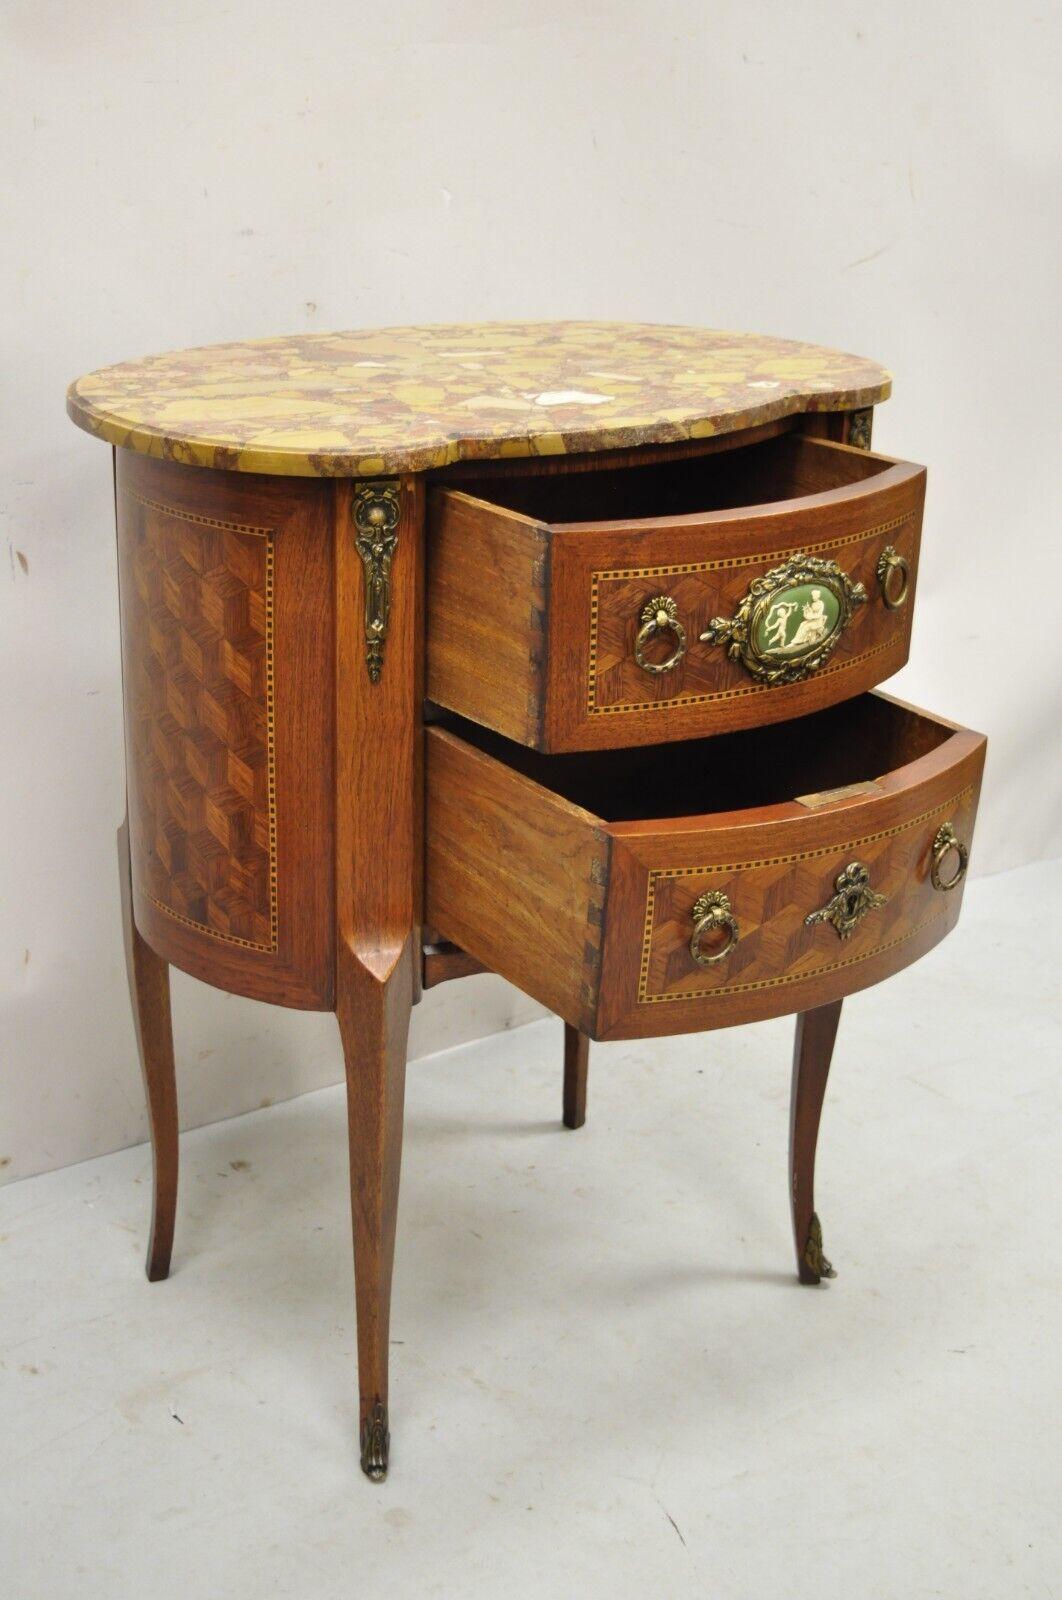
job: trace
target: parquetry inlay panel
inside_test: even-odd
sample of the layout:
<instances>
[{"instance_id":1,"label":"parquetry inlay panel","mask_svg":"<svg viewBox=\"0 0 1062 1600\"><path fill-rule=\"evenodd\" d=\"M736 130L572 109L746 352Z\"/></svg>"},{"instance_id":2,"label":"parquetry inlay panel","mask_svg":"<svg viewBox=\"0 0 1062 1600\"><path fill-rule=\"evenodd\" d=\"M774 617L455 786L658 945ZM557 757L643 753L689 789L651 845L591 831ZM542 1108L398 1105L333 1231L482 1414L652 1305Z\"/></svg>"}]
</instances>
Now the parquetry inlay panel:
<instances>
[{"instance_id":1,"label":"parquetry inlay panel","mask_svg":"<svg viewBox=\"0 0 1062 1600\"><path fill-rule=\"evenodd\" d=\"M947 900L926 887L927 862L939 822L952 817L967 834L972 830L974 793L971 788L922 814L883 831L804 854L650 872L639 987L640 1004L664 1003L780 986L865 959L912 936L932 917L945 914ZM857 857L870 867L872 887L886 893L885 906L869 914L848 941L843 944L829 926L807 926L806 913L818 909L833 892L836 874ZM723 889L731 897L741 936L727 960L707 969L694 964L688 949L693 903L705 888Z\"/></svg>"},{"instance_id":2,"label":"parquetry inlay panel","mask_svg":"<svg viewBox=\"0 0 1062 1600\"><path fill-rule=\"evenodd\" d=\"M778 697L778 688L751 681L741 665L730 661L724 649L699 641L699 636L714 615L733 615L753 578L797 554L803 545L688 564L595 572L592 577L587 711L594 716L639 712L760 695ZM807 544L811 554L833 556L855 580L865 583L871 603L857 609L830 665L816 676L822 678L861 664L870 656L903 646L906 615L881 606L875 567L886 544L891 542L908 560L913 574L917 567L918 529L913 513L908 513L840 540ZM646 676L634 659L634 639L642 606L651 593L664 590L675 599L690 642L689 652L673 673L654 679Z\"/></svg>"},{"instance_id":3,"label":"parquetry inlay panel","mask_svg":"<svg viewBox=\"0 0 1062 1600\"><path fill-rule=\"evenodd\" d=\"M133 815L141 891L167 914L229 942L269 952L277 949L275 770L273 711L273 530L226 522L171 508L124 491L132 537L132 604L140 613L125 620L126 632L143 640L143 648L135 650L125 691L129 708L130 805Z\"/></svg>"}]
</instances>

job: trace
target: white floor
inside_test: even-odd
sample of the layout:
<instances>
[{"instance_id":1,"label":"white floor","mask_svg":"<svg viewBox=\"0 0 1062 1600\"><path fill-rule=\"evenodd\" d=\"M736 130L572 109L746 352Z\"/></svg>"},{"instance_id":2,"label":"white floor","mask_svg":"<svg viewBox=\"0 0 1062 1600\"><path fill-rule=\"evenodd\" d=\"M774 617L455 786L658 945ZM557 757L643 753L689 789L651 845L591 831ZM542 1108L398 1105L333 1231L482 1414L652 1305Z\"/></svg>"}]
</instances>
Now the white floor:
<instances>
[{"instance_id":1,"label":"white floor","mask_svg":"<svg viewBox=\"0 0 1062 1600\"><path fill-rule=\"evenodd\" d=\"M959 930L916 968L846 1004L823 1125L816 1198L838 1279L815 1290L798 1287L791 1268L785 1161L791 1023L779 1022L699 1038L592 1048L589 1123L575 1135L560 1128L560 1024L540 1022L411 1068L393 1323L392 1472L380 1488L361 1478L353 1438L354 1335L342 1093L330 1089L185 1136L174 1276L150 1287L140 1273L149 1196L145 1147L9 1186L0 1196L0 1591L6 1600L330 1597L663 1597L1005 1600L1062 1595L1059 1379L1060 862L972 884Z\"/></svg>"}]
</instances>

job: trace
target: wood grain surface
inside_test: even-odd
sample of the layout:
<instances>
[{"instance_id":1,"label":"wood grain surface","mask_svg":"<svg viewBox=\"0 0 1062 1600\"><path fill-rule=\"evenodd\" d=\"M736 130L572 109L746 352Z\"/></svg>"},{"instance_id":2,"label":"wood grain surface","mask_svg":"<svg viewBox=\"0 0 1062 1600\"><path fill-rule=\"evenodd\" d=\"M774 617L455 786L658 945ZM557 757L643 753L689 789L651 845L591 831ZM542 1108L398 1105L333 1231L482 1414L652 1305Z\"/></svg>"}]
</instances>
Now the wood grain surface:
<instances>
[{"instance_id":1,"label":"wood grain surface","mask_svg":"<svg viewBox=\"0 0 1062 1600\"><path fill-rule=\"evenodd\" d=\"M331 576L332 486L196 471L119 452L115 461L129 810L136 926L153 949L171 964L237 993L307 1008L330 1009L333 992L333 610Z\"/></svg>"},{"instance_id":2,"label":"wood grain surface","mask_svg":"<svg viewBox=\"0 0 1062 1600\"><path fill-rule=\"evenodd\" d=\"M830 1066L843 1003L841 999L802 1013L796 1019L791 1087L789 1157L790 1196L794 1246L799 1281L816 1285L824 1274L832 1275L832 1265L821 1257L821 1222L816 1213L814 1184L817 1143ZM812 1233L817 1225L818 1238Z\"/></svg>"},{"instance_id":3,"label":"wood grain surface","mask_svg":"<svg viewBox=\"0 0 1062 1600\"><path fill-rule=\"evenodd\" d=\"M925 469L838 444L794 434L700 460L668 461L624 472L582 473L432 490L428 614L428 693L432 700L538 749L560 751L656 743L791 718L860 693L897 671L908 658L925 485ZM801 553L832 560L866 592L827 665L802 681L780 686L758 681L722 647L699 639L713 617L734 615L753 580ZM685 655L663 675L644 671L634 653L644 605L657 594L673 598L685 633ZM909 563L908 593L900 610L885 606L877 576L878 560L890 545ZM664 633L645 647L648 660L663 659L674 647L674 636Z\"/></svg>"},{"instance_id":4,"label":"wood grain surface","mask_svg":"<svg viewBox=\"0 0 1062 1600\"><path fill-rule=\"evenodd\" d=\"M546 624L550 533L540 523L516 513L497 511L465 493L450 491L433 497L427 556L427 691L429 698L524 743L539 744L545 708Z\"/></svg>"},{"instance_id":5,"label":"wood grain surface","mask_svg":"<svg viewBox=\"0 0 1062 1600\"><path fill-rule=\"evenodd\" d=\"M426 918L449 939L577 1027L591 1020L596 1001L608 852L607 835L590 813L543 789L507 765L443 729L427 729Z\"/></svg>"},{"instance_id":6,"label":"wood grain surface","mask_svg":"<svg viewBox=\"0 0 1062 1600\"><path fill-rule=\"evenodd\" d=\"M400 517L390 573L390 610L378 680L368 673L365 638L365 569L356 547L351 484L336 485L334 535L336 642L336 1011L345 1058L357 1322L361 1464L369 1478L381 1479L387 1472L390 1310L402 1145L409 1012L420 989L423 850L421 708L423 697L423 484L407 478L397 485Z\"/></svg>"},{"instance_id":7,"label":"wood grain surface","mask_svg":"<svg viewBox=\"0 0 1062 1600\"><path fill-rule=\"evenodd\" d=\"M869 695L801 721L690 745L574 756L539 756L472 727L428 729L428 904L431 923L483 964L501 973L592 1038L617 1038L694 1031L817 1007L884 977L924 953L955 924L963 890L941 894L929 882L936 829L949 820L966 843L972 835L985 745L983 738L879 695ZM700 966L689 951L694 901L713 889L728 896L741 933L726 961ZM830 923L806 923L836 892L837 878L854 859L868 866L872 887L887 898L843 941ZM697 814L684 809L699 794L718 809Z\"/></svg>"},{"instance_id":8,"label":"wood grain surface","mask_svg":"<svg viewBox=\"0 0 1062 1600\"><path fill-rule=\"evenodd\" d=\"M118 867L127 975L138 1051L145 1091L153 1166L152 1205L145 1269L149 1282L163 1280L169 1275L175 1227L179 1162L179 1122L168 964L146 944L136 927L133 913L130 851L128 821L123 821L117 836Z\"/></svg>"}]
</instances>

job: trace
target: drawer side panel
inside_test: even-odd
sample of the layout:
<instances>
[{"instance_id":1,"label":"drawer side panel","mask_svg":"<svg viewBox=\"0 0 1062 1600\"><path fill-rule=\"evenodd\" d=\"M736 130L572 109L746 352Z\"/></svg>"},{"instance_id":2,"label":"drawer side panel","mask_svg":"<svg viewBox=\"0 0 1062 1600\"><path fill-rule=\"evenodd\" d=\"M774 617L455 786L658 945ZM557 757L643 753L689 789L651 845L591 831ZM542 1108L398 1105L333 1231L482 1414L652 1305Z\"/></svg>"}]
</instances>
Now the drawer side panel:
<instances>
[{"instance_id":1,"label":"drawer side panel","mask_svg":"<svg viewBox=\"0 0 1062 1600\"><path fill-rule=\"evenodd\" d=\"M441 729L429 728L426 734L426 922L488 968L507 978L573 1025L590 1032L596 1011L609 862L609 839L593 817Z\"/></svg>"},{"instance_id":2,"label":"drawer side panel","mask_svg":"<svg viewBox=\"0 0 1062 1600\"><path fill-rule=\"evenodd\" d=\"M430 495L427 558L426 631L428 698L524 744L539 744L543 715L550 544L548 530L527 518L491 506L459 491L437 490Z\"/></svg>"}]
</instances>

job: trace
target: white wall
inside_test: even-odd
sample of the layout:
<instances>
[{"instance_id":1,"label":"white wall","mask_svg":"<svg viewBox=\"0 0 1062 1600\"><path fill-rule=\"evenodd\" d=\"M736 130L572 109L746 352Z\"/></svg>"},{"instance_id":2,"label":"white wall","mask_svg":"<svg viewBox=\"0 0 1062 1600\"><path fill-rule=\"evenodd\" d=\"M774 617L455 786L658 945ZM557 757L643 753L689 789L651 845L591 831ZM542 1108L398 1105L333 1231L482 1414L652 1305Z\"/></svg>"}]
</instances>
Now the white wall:
<instances>
[{"instance_id":1,"label":"white wall","mask_svg":"<svg viewBox=\"0 0 1062 1600\"><path fill-rule=\"evenodd\" d=\"M879 414L875 446L931 464L913 664L893 682L898 692L987 731L993 740L975 866L986 873L1060 850L1057 580L1059 13L1034 3L725 3L324 3L4 0L3 189L0 639L0 1161L7 1180L143 1138L145 1126L121 961L113 837L124 806L109 453L64 420L67 380L97 366L169 348L306 329L453 319L591 316L699 323L802 337L880 358L896 372L895 396ZM175 998L184 1122L201 1122L339 1078L334 1022L236 1001L176 975ZM497 980L477 979L430 994L415 1020L414 1053L497 1028L531 1011Z\"/></svg>"}]
</instances>

